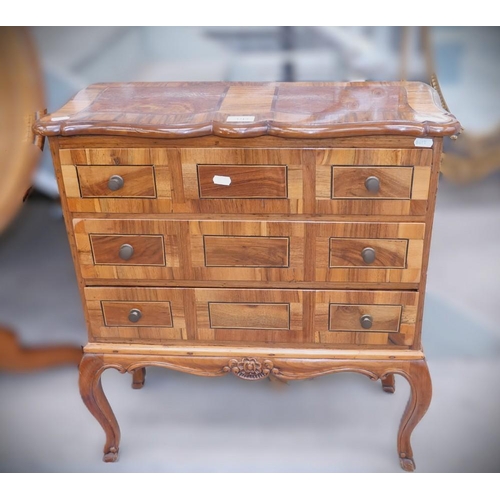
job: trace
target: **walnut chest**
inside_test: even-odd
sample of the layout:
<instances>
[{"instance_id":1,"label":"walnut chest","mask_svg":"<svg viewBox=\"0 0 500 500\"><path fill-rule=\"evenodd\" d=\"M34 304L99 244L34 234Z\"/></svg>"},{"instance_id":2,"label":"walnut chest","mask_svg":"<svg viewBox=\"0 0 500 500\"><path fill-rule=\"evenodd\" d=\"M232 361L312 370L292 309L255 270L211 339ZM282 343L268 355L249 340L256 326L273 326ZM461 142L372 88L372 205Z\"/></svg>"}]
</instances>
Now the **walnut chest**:
<instances>
[{"instance_id":1,"label":"walnut chest","mask_svg":"<svg viewBox=\"0 0 500 500\"><path fill-rule=\"evenodd\" d=\"M295 380L343 371L356 371L382 382L384 391L394 392L394 373L407 378L412 391L397 437L398 455L405 470L415 469L409 437L431 402L431 383L420 340L427 266L443 136L456 134L461 127L454 117L442 109L436 91L420 82L325 83L156 83L94 84L79 93L60 110L37 121L35 131L49 138L90 338L79 370L82 399L106 432L105 461L117 460L120 436L119 427L100 385L100 375L109 367L133 373L134 387L143 386L146 366L155 365L203 376L234 375L246 381L272 377Z\"/></svg>"}]
</instances>

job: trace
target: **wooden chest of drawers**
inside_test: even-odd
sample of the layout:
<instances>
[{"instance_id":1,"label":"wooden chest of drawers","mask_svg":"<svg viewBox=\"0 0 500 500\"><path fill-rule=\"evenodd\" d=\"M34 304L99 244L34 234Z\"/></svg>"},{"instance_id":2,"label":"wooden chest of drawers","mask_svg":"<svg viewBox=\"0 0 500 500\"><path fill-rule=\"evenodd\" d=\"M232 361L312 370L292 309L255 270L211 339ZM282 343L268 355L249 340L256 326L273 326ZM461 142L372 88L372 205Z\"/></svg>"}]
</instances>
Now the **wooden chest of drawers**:
<instances>
[{"instance_id":1,"label":"wooden chest of drawers","mask_svg":"<svg viewBox=\"0 0 500 500\"><path fill-rule=\"evenodd\" d=\"M105 461L116 461L120 437L118 425L100 385L100 375L109 367L134 374L134 387L143 386L146 366L155 365L204 376L232 374L247 381L265 378L302 379L340 371L357 371L381 382L385 391L394 392L394 373L410 381L411 394L396 441L403 469L415 469L409 437L431 401L431 383L420 340L428 256L443 136L459 132L459 122L439 106L436 92L422 83L216 83L97 84L85 89L60 110L36 122L35 131L49 137L90 337L80 368L80 387L83 400L106 432Z\"/></svg>"}]
</instances>

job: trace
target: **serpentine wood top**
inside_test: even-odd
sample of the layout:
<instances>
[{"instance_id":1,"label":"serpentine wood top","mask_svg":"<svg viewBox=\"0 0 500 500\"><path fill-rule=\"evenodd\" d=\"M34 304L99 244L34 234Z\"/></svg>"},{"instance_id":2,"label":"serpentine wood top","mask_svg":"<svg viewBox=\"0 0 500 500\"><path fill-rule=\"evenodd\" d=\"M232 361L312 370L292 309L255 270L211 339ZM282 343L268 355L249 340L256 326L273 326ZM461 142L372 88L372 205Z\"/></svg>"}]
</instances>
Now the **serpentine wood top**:
<instances>
[{"instance_id":1,"label":"serpentine wood top","mask_svg":"<svg viewBox=\"0 0 500 500\"><path fill-rule=\"evenodd\" d=\"M117 135L135 137L168 138L196 137L210 135L235 138L267 135L298 138L319 138L390 134L422 137L452 135L459 132L460 125L456 118L441 107L438 94L428 85L418 82L356 82L348 83L326 82L268 83L238 82L166 82L162 83L106 83L94 84L83 90L58 111L42 118L34 124L34 130L41 135L53 136L94 135Z\"/></svg>"}]
</instances>

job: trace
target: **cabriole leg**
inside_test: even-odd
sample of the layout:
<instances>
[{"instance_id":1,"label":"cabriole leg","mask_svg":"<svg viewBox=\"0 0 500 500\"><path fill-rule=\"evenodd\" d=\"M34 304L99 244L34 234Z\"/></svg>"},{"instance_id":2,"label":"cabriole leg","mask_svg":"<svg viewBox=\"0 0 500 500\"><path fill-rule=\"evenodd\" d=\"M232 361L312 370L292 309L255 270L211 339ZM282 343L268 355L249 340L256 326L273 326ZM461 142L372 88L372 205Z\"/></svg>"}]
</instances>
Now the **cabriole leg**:
<instances>
[{"instance_id":1,"label":"cabriole leg","mask_svg":"<svg viewBox=\"0 0 500 500\"><path fill-rule=\"evenodd\" d=\"M79 384L81 396L85 404L91 413L101 425L106 435L106 442L104 448L104 455L103 460L106 462L114 462L117 460L120 441L120 430L115 416L103 391L101 383L101 376L105 369L112 367L105 364L101 355L85 354L80 364L80 371Z\"/></svg>"},{"instance_id":2,"label":"cabriole leg","mask_svg":"<svg viewBox=\"0 0 500 500\"><path fill-rule=\"evenodd\" d=\"M411 394L402 418L398 434L398 450L401 467L406 471L415 471L415 463L413 459L413 453L410 441L411 435L414 429L426 412L430 404L432 395L432 389L431 380L427 364L425 360L410 361L407 373L401 373L408 379L411 389Z\"/></svg>"}]
</instances>

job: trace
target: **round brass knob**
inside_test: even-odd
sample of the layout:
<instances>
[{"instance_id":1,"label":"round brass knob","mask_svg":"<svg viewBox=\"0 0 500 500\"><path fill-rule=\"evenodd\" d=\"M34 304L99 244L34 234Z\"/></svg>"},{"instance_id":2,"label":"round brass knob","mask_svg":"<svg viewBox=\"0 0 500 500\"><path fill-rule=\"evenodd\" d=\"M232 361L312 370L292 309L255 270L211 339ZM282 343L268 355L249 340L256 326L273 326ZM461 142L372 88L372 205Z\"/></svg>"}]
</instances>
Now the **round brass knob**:
<instances>
[{"instance_id":1,"label":"round brass knob","mask_svg":"<svg viewBox=\"0 0 500 500\"><path fill-rule=\"evenodd\" d=\"M134 308L135 309L131 309L128 316L129 321L135 323L139 321L140 320L142 316L142 312L138 309Z\"/></svg>"},{"instance_id":2,"label":"round brass knob","mask_svg":"<svg viewBox=\"0 0 500 500\"><path fill-rule=\"evenodd\" d=\"M107 184L109 189L112 191L116 191L122 188L124 184L124 180L121 176L117 175L112 175L109 179Z\"/></svg>"},{"instance_id":3,"label":"round brass knob","mask_svg":"<svg viewBox=\"0 0 500 500\"><path fill-rule=\"evenodd\" d=\"M369 176L365 181L365 187L369 192L376 193L379 191L380 187L380 180L375 176Z\"/></svg>"},{"instance_id":4,"label":"round brass knob","mask_svg":"<svg viewBox=\"0 0 500 500\"><path fill-rule=\"evenodd\" d=\"M132 245L128 244L122 244L119 250L119 257L123 260L128 260L132 257L134 253L134 249Z\"/></svg>"},{"instance_id":5,"label":"round brass knob","mask_svg":"<svg viewBox=\"0 0 500 500\"><path fill-rule=\"evenodd\" d=\"M360 323L363 329L369 329L372 327L373 323L373 319L371 315L365 314L367 315L363 315L360 319Z\"/></svg>"},{"instance_id":6,"label":"round brass knob","mask_svg":"<svg viewBox=\"0 0 500 500\"><path fill-rule=\"evenodd\" d=\"M363 260L366 264L370 264L374 262L375 261L376 253L374 249L370 247L367 247L362 250L361 255L363 259Z\"/></svg>"}]
</instances>

